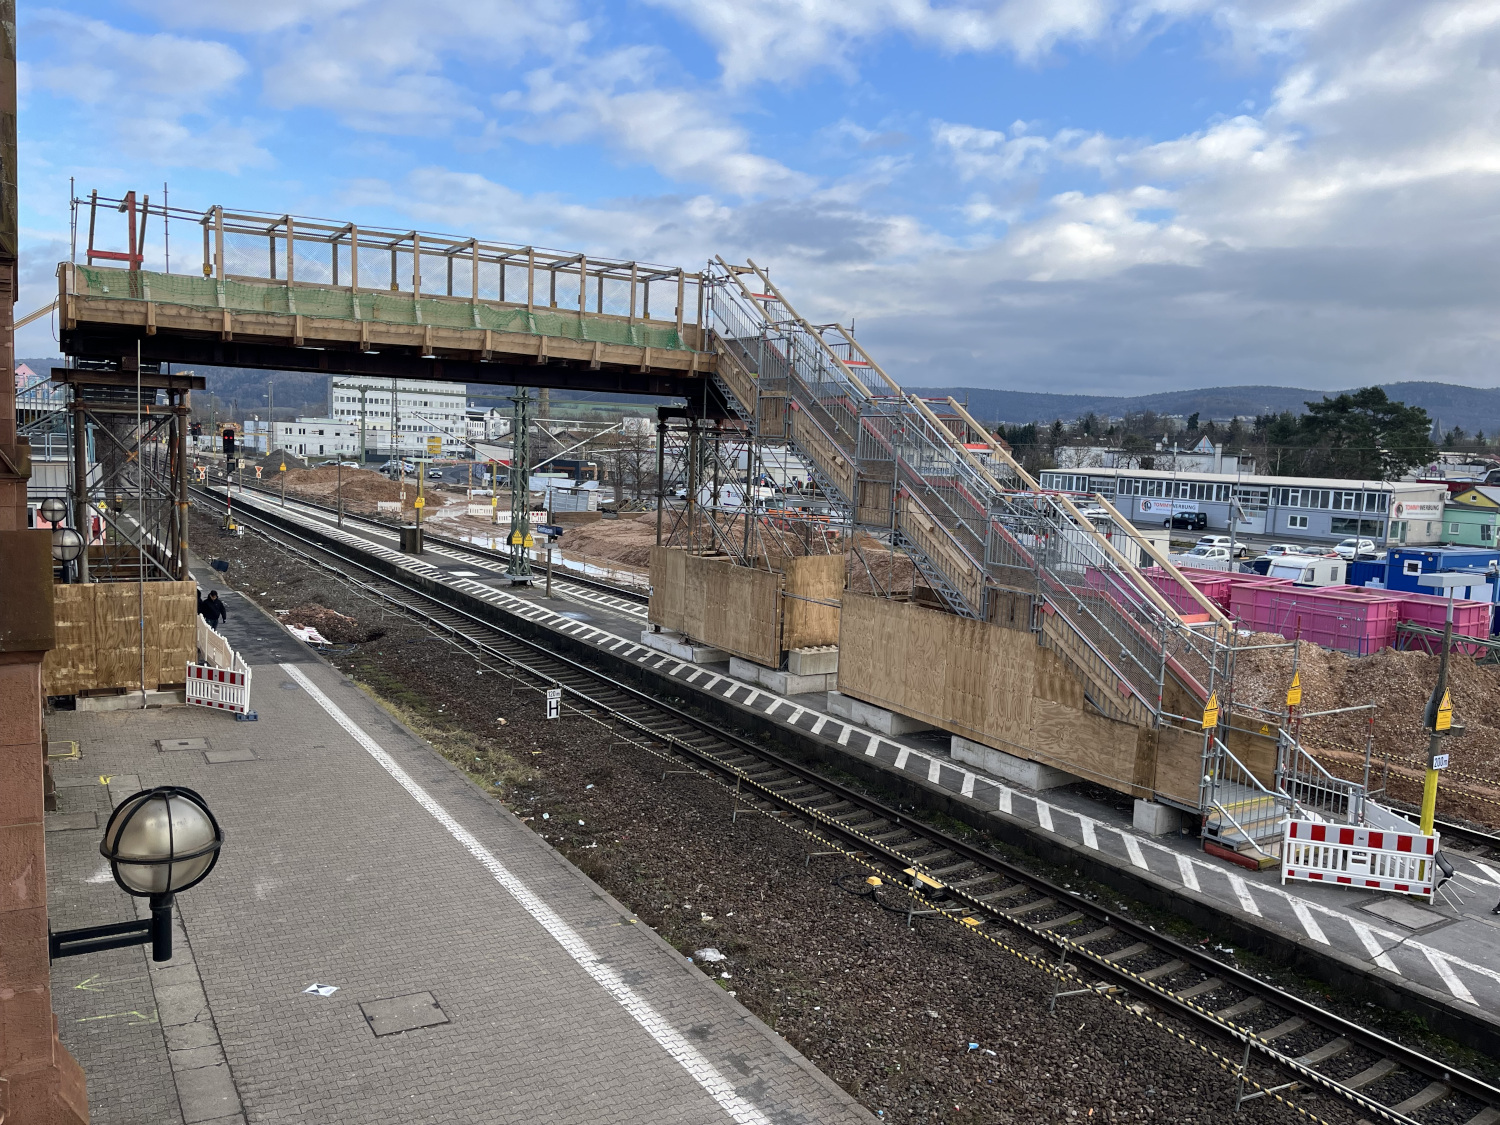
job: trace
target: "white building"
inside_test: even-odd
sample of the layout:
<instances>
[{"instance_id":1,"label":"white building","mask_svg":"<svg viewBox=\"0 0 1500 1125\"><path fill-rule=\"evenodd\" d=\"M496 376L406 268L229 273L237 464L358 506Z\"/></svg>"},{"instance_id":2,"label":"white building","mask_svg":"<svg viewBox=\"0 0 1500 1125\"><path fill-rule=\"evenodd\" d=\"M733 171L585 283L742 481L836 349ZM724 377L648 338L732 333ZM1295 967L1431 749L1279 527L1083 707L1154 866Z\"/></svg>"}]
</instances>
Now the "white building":
<instances>
[{"instance_id":1,"label":"white building","mask_svg":"<svg viewBox=\"0 0 1500 1125\"><path fill-rule=\"evenodd\" d=\"M510 434L513 426L513 416L510 412L497 409L470 408L466 414L467 435L471 441L494 441Z\"/></svg>"},{"instance_id":2,"label":"white building","mask_svg":"<svg viewBox=\"0 0 1500 1125\"><path fill-rule=\"evenodd\" d=\"M356 459L359 451L359 426L330 418L303 418L275 423L273 448L313 459L339 457ZM242 441L248 449L261 454L269 452L267 443L272 429L267 421L252 419L245 423Z\"/></svg>"},{"instance_id":3,"label":"white building","mask_svg":"<svg viewBox=\"0 0 1500 1125\"><path fill-rule=\"evenodd\" d=\"M368 452L390 454L394 449L402 455L426 456L429 436L441 435L443 456L464 456L468 450L466 389L464 384L358 376L333 376L329 383L329 414L334 421L354 427L356 434L363 433L363 445Z\"/></svg>"}]
</instances>

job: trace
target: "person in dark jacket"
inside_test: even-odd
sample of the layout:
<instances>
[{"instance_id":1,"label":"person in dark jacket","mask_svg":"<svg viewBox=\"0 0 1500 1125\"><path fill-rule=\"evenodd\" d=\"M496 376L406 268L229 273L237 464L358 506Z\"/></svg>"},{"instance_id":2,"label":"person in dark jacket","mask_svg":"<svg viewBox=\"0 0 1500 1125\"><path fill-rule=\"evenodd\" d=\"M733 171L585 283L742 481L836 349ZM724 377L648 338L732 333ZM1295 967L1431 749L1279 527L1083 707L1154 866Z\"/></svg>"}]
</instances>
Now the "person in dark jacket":
<instances>
[{"instance_id":1,"label":"person in dark jacket","mask_svg":"<svg viewBox=\"0 0 1500 1125\"><path fill-rule=\"evenodd\" d=\"M227 619L227 609L224 604L219 598L216 590L211 590L202 604L201 613L211 628L217 632L221 621Z\"/></svg>"}]
</instances>

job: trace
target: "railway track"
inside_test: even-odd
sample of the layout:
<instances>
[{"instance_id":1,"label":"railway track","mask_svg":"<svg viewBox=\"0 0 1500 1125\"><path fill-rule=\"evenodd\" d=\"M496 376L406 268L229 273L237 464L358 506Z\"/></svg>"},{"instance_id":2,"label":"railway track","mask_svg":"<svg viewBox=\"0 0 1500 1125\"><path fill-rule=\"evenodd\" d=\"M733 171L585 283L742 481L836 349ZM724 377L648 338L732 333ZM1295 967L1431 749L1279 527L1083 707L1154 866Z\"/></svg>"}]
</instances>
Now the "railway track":
<instances>
[{"instance_id":1,"label":"railway track","mask_svg":"<svg viewBox=\"0 0 1500 1125\"><path fill-rule=\"evenodd\" d=\"M1299 1088L1339 1097L1370 1122L1500 1125L1500 1088L1272 985L1070 890L628 684L381 571L368 563L241 508L243 522L308 564L333 573L373 599L402 610L480 658L496 662L539 689L561 688L568 705L619 732L638 735L662 753L679 756L735 792L736 805L792 821L868 866L883 886L870 889L909 916L942 914L1053 972L1058 982L1054 1003L1083 993L1129 1000L1141 1013L1153 1008L1233 1043L1237 1061L1228 1066L1238 1097L1283 1096ZM220 498L200 491L198 501L223 510Z\"/></svg>"},{"instance_id":2,"label":"railway track","mask_svg":"<svg viewBox=\"0 0 1500 1125\"><path fill-rule=\"evenodd\" d=\"M443 547L448 555L468 556L469 560L509 564L511 557L509 551L488 548L431 532L430 523L422 530L425 543ZM571 568L563 568L561 574L570 582L642 604L649 600L645 589L618 584L594 577L579 574ZM394 537L401 524L367 516L352 514L345 511L342 518L346 524L353 523L378 529ZM332 516L337 514L337 507L294 497L290 502L299 507ZM280 499L279 493L264 486L246 483L240 486L261 496Z\"/></svg>"}]
</instances>

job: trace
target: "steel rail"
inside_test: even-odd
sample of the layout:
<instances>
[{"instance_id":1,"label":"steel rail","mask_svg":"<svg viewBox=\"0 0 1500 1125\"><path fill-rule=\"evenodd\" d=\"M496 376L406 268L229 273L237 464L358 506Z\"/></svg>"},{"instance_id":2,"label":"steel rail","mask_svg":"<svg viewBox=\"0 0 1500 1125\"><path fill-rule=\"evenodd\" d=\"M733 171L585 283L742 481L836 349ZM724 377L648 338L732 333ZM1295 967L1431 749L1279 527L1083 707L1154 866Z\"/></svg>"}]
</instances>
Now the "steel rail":
<instances>
[{"instance_id":1,"label":"steel rail","mask_svg":"<svg viewBox=\"0 0 1500 1125\"><path fill-rule=\"evenodd\" d=\"M613 715L646 736L663 743L769 803L811 822L821 831L890 864L894 881L910 869L929 875L928 885L935 894L1050 945L1099 977L1207 1029L1237 1041L1300 1080L1333 1093L1386 1122L1419 1125L1412 1119L1277 1050L1271 1042L1058 932L1026 922L964 890L933 877L933 858L959 859L1056 901L1063 911L1083 914L1127 937L1188 966L1434 1082L1440 1082L1490 1108L1500 1108L1500 1088L1289 993L991 853L967 843L799 763L556 651L281 525L272 514L241 511L241 518L264 525L269 538L290 539L334 559L336 566L295 548L311 564L336 572L375 595L570 694L589 707ZM653 726L579 683L602 686L644 714L656 713L739 754L751 756L802 784L786 792L674 731ZM483 629L558 670L562 676L519 658L346 572L353 568ZM809 804L835 797L832 807L851 805L878 818L875 823L853 827ZM893 844L886 839L896 828L917 837L916 841ZM808 784L821 792L795 798ZM919 845L939 849L918 857Z\"/></svg>"}]
</instances>

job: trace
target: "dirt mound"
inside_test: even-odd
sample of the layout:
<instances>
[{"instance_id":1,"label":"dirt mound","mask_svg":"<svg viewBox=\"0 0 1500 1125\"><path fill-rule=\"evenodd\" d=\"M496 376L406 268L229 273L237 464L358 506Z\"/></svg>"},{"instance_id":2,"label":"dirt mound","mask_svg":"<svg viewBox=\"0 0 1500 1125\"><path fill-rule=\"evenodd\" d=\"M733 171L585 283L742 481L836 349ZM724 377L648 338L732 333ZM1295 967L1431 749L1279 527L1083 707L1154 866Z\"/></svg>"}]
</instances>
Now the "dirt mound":
<instances>
[{"instance_id":1,"label":"dirt mound","mask_svg":"<svg viewBox=\"0 0 1500 1125\"><path fill-rule=\"evenodd\" d=\"M603 560L619 565L644 570L649 569L651 551L656 542L656 514L652 512L635 517L599 521L583 526L569 528L562 544L570 555Z\"/></svg>"},{"instance_id":2,"label":"dirt mound","mask_svg":"<svg viewBox=\"0 0 1500 1125\"><path fill-rule=\"evenodd\" d=\"M324 467L313 469L292 469L289 464L285 484L288 495L322 504L333 504L341 492L347 510L360 514L374 514L379 503L402 500L402 487L399 480L392 480L380 473L363 469ZM444 506L452 498L439 489L427 488L424 493L426 510ZM405 513L409 516L414 510L414 501L418 494L418 481L412 476L405 484ZM278 473L262 479L263 485L279 489Z\"/></svg>"},{"instance_id":3,"label":"dirt mound","mask_svg":"<svg viewBox=\"0 0 1500 1125\"><path fill-rule=\"evenodd\" d=\"M337 644L357 643L365 639L365 630L355 619L315 603L308 603L290 609L281 618L286 624L313 628L329 642Z\"/></svg>"}]
</instances>

